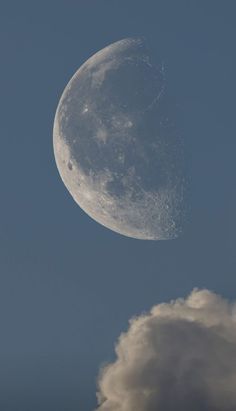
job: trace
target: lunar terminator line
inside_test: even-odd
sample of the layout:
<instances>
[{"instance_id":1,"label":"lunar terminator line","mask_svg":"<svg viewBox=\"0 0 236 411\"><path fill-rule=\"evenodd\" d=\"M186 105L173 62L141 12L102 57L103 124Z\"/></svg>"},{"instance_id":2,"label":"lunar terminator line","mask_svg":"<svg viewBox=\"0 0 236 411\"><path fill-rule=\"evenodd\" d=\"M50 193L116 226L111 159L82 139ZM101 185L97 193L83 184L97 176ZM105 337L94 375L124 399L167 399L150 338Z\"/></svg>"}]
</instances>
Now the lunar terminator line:
<instances>
[{"instance_id":1,"label":"lunar terminator line","mask_svg":"<svg viewBox=\"0 0 236 411\"><path fill-rule=\"evenodd\" d=\"M139 39L124 39L108 46L94 55L79 68L66 87L59 102L54 123L54 151L58 170L65 185L74 199L83 210L96 221L114 231L127 236L139 239L159 240L175 238L182 232L185 220L185 180L183 160L184 154L181 136L172 117L171 105L166 95L165 74L162 63L155 65L152 60L152 56L143 40Z\"/></svg>"}]
</instances>

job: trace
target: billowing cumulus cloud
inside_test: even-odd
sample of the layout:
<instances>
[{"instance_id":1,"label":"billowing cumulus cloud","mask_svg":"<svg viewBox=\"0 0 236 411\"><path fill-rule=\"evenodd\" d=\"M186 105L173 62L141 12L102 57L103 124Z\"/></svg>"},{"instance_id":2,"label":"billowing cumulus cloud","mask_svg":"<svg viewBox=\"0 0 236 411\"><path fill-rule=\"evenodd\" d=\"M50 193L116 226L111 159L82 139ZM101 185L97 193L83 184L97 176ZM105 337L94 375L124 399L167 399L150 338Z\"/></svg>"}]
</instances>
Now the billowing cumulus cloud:
<instances>
[{"instance_id":1,"label":"billowing cumulus cloud","mask_svg":"<svg viewBox=\"0 0 236 411\"><path fill-rule=\"evenodd\" d=\"M166 304L161 304L153 307L150 313L142 315L131 320L128 331L120 336L116 349L117 360L110 364L101 370L98 382L98 406L97 411L236 411L236 306L228 302L219 296L207 290L195 290L185 299L179 299Z\"/></svg>"}]
</instances>

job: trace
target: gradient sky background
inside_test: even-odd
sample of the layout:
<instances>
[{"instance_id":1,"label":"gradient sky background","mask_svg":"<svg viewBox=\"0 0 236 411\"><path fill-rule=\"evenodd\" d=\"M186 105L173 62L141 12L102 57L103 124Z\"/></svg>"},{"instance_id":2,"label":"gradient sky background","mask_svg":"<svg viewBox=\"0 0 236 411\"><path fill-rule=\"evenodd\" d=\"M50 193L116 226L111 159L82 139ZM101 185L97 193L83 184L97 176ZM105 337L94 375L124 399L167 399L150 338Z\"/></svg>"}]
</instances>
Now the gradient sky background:
<instances>
[{"instance_id":1,"label":"gradient sky background","mask_svg":"<svg viewBox=\"0 0 236 411\"><path fill-rule=\"evenodd\" d=\"M236 80L235 21L236 3L232 1L104 0L11 1L2 0L0 5L1 95L1 146L0 315L0 409L6 411L89 411L95 407L96 377L101 364L112 359L114 343L121 331L126 329L130 317L150 308L154 304L188 294L193 287L207 287L231 299L236 299L236 260L235 243L236 221L236 192L235 183L236 169L235 108ZM92 54L110 43L126 37L142 35L148 38L165 61L169 83L185 114L184 127L190 152L192 179L192 218L188 229L180 240L159 242L147 242L123 237L108 230L93 221L76 205L61 181L55 164L52 143L52 126L58 100L69 79L80 65Z\"/></svg>"}]
</instances>

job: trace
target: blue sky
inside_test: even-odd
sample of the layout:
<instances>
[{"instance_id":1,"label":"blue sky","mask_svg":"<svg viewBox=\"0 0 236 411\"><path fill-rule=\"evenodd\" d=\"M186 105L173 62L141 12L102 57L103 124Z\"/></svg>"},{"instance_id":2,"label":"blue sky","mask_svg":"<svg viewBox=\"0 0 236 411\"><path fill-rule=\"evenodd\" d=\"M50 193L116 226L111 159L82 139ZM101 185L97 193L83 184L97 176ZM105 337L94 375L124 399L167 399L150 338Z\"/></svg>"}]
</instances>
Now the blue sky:
<instances>
[{"instance_id":1,"label":"blue sky","mask_svg":"<svg viewBox=\"0 0 236 411\"><path fill-rule=\"evenodd\" d=\"M206 287L234 300L236 283L235 274L236 263L235 242L236 219L235 160L235 95L236 89L235 16L236 6L234 1L222 1L94 0L80 1L76 0L41 2L23 1L1 1L0 23L1 69L1 180L0 315L1 333L0 363L0 408L6 411L33 411L91 410L95 406L96 377L101 364L113 358L113 345L120 332L127 328L129 318L148 309L154 304L188 294L195 287ZM55 164L52 143L52 130L55 111L61 94L69 79L83 62L95 52L110 43L129 36L146 36L166 63L169 85L184 112L184 129L189 151L192 179L192 216L188 229L183 237L175 241L147 242L123 237L104 228L89 218L74 202L62 183Z\"/></svg>"}]
</instances>

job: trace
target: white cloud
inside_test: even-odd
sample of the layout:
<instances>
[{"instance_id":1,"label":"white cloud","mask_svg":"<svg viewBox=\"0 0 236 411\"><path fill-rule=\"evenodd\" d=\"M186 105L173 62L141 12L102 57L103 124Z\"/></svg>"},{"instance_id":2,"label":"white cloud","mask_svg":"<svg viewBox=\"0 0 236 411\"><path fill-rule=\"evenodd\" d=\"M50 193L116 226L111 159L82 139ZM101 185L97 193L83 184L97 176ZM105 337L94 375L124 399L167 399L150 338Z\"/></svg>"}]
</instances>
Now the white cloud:
<instances>
[{"instance_id":1,"label":"white cloud","mask_svg":"<svg viewBox=\"0 0 236 411\"><path fill-rule=\"evenodd\" d=\"M229 303L219 296L207 290L194 290L187 299L179 299L168 304L161 304L154 307L148 314L142 315L131 320L128 331L121 335L116 346L117 360L101 370L98 382L98 411L236 411L236 330L235 305Z\"/></svg>"}]
</instances>

